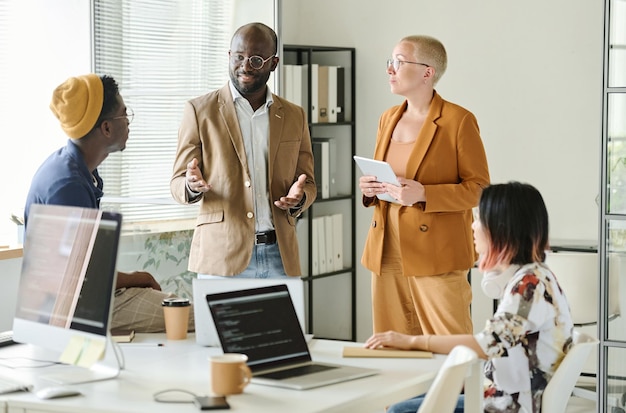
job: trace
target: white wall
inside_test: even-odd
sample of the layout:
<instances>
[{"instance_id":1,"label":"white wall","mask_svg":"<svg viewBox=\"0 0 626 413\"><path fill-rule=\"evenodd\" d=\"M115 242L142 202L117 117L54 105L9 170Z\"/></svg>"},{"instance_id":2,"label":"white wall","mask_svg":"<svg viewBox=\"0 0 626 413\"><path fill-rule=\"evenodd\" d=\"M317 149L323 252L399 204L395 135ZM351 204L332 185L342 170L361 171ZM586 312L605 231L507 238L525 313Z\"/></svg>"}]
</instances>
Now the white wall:
<instances>
[{"instance_id":1,"label":"white wall","mask_svg":"<svg viewBox=\"0 0 626 413\"><path fill-rule=\"evenodd\" d=\"M399 39L408 34L427 34L439 38L448 50L449 66L437 89L444 99L463 105L477 116L488 157L492 182L523 181L535 185L543 194L550 214L552 239L596 240L598 232L598 210L595 200L599 192L599 165L601 130L603 1L570 2L565 0L513 2L494 0L442 0L434 2L400 0L376 7L367 6L361 0L283 0L283 43L356 47L357 154L371 157L379 115L387 108L402 100L389 92L384 64ZM365 339L371 331L369 272L358 267L358 339ZM357 253L360 258L371 212L357 206Z\"/></svg>"},{"instance_id":2,"label":"white wall","mask_svg":"<svg viewBox=\"0 0 626 413\"><path fill-rule=\"evenodd\" d=\"M41 163L56 149L65 145L67 138L49 108L53 89L69 77L91 72L91 35L90 2L85 0L11 0L5 4L19 19L13 20L4 28L9 34L10 42L6 49L2 49L1 58L10 63L1 65L0 84L2 95L0 102L0 122L3 126L3 142L7 147L0 152L0 191L2 198L0 205L0 243L17 244L17 231L15 226L8 218L10 213L21 214L31 178Z\"/></svg>"}]
</instances>

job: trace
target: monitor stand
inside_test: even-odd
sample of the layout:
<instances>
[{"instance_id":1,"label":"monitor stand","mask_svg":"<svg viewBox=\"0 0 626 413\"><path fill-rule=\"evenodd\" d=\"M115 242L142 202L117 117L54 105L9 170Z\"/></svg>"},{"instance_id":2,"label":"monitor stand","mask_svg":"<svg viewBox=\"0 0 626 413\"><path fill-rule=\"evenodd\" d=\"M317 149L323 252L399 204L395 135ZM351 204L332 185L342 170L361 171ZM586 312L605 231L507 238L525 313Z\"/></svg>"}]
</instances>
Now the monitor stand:
<instances>
[{"instance_id":1,"label":"monitor stand","mask_svg":"<svg viewBox=\"0 0 626 413\"><path fill-rule=\"evenodd\" d=\"M117 343L108 335L107 340L108 344L103 359L97 362L89 368L66 364L62 364L52 369L55 371L48 371L40 376L41 379L52 383L64 385L71 384L78 384L106 380L117 378L124 367L123 358L121 351Z\"/></svg>"}]
</instances>

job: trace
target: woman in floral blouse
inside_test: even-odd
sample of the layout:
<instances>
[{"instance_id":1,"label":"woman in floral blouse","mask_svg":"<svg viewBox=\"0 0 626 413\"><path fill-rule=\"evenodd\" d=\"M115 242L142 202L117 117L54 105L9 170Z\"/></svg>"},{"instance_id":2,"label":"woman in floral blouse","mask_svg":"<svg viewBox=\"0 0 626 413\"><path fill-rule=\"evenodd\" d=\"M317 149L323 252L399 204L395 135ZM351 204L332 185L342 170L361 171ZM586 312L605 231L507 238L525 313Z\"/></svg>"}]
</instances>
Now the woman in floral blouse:
<instances>
[{"instance_id":1,"label":"woman in floral blouse","mask_svg":"<svg viewBox=\"0 0 626 413\"><path fill-rule=\"evenodd\" d=\"M495 313L486 323L484 330L475 335L412 336L391 331L375 334L366 341L365 348L387 347L425 350L447 355L456 345L465 345L475 350L479 356L485 359L485 376L488 382L484 395L484 412L541 412L541 398L547 384L571 346L573 327L568 304L554 274L544 264L545 252L548 248L548 214L541 194L531 185L515 182L492 185L484 189L479 204L479 212L472 226L476 250L480 254L479 267L484 273L481 285L486 296L501 300ZM387 413L415 413L423 399L423 395L392 405ZM463 412L463 396L460 396L455 413Z\"/></svg>"}]
</instances>

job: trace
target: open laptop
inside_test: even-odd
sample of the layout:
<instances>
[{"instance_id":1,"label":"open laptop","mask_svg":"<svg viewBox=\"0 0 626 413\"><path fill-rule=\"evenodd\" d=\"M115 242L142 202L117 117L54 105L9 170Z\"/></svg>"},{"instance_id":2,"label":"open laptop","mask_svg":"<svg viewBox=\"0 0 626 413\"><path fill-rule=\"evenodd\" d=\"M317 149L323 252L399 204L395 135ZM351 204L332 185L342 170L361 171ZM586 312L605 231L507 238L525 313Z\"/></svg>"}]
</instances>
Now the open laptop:
<instances>
[{"instance_id":1,"label":"open laptop","mask_svg":"<svg viewBox=\"0 0 626 413\"><path fill-rule=\"evenodd\" d=\"M248 365L252 372L252 383L303 390L374 375L378 370L348 366L313 362L286 285L282 284L271 286L206 295L207 302L213 317L220 342L224 353L245 353L248 357Z\"/></svg>"},{"instance_id":2,"label":"open laptop","mask_svg":"<svg viewBox=\"0 0 626 413\"><path fill-rule=\"evenodd\" d=\"M283 278L249 278L224 277L207 279L198 278L192 280L193 303L205 303L207 294L254 288L272 285L283 284L287 284L303 333L305 330L305 316L304 283L301 278L297 277ZM208 305L201 305L194 305L193 309L194 313L195 333L196 343L203 346L219 347L220 343Z\"/></svg>"}]
</instances>

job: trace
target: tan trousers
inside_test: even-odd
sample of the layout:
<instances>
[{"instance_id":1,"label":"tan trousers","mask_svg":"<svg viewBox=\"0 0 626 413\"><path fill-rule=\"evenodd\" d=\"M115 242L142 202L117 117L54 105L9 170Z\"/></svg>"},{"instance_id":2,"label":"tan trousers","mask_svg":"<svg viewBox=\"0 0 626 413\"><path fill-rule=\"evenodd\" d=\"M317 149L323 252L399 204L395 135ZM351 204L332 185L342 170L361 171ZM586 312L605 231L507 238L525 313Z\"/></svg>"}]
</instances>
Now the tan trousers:
<instances>
[{"instance_id":1,"label":"tan trousers","mask_svg":"<svg viewBox=\"0 0 626 413\"><path fill-rule=\"evenodd\" d=\"M124 288L116 291L115 295L111 328L134 329L136 333L160 333L165 332L165 326L163 310L161 303L164 298L177 297L172 293L168 293L150 288ZM189 331L195 331L193 305L190 309L189 322Z\"/></svg>"},{"instance_id":2,"label":"tan trousers","mask_svg":"<svg viewBox=\"0 0 626 413\"><path fill-rule=\"evenodd\" d=\"M473 334L473 327L470 312L472 293L467 277L469 269L428 276L404 276L402 270L399 243L397 213L389 213L385 230L385 243L383 247L382 269L380 274L372 273L372 309L374 333L392 330L402 333L414 335L429 334L443 335L452 334ZM445 259L445 257L432 257L432 259Z\"/></svg>"},{"instance_id":3,"label":"tan trousers","mask_svg":"<svg viewBox=\"0 0 626 413\"><path fill-rule=\"evenodd\" d=\"M467 280L467 271L457 271L433 276L405 277L400 271L395 273L372 274L373 329L374 333L392 330L402 333L414 335L429 334L441 335L454 334L473 334L473 328L470 312L471 296L471 288Z\"/></svg>"}]
</instances>

